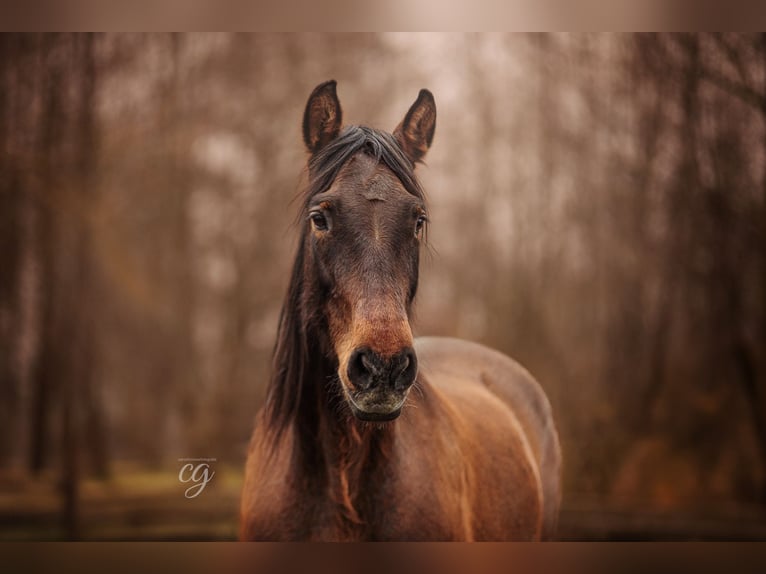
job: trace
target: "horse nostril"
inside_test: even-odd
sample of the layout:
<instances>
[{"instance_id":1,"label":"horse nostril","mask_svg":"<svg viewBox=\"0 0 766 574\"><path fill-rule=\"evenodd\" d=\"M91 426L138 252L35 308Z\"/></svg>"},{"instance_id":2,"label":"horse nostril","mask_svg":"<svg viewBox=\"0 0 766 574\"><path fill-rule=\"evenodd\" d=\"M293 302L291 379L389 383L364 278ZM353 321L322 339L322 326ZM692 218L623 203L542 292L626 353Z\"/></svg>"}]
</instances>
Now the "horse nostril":
<instances>
[{"instance_id":1,"label":"horse nostril","mask_svg":"<svg viewBox=\"0 0 766 574\"><path fill-rule=\"evenodd\" d=\"M366 351L360 354L360 360L362 368L368 372L368 373L372 373L375 369L375 368L369 355Z\"/></svg>"},{"instance_id":2,"label":"horse nostril","mask_svg":"<svg viewBox=\"0 0 766 574\"><path fill-rule=\"evenodd\" d=\"M363 347L355 350L349 359L347 373L350 381L357 389L364 390L371 388L376 382L379 369L373 352L369 348Z\"/></svg>"},{"instance_id":3,"label":"horse nostril","mask_svg":"<svg viewBox=\"0 0 766 574\"><path fill-rule=\"evenodd\" d=\"M413 384L417 373L417 359L413 348L409 347L400 353L395 357L395 365L391 372L391 382L396 390L401 390L406 389Z\"/></svg>"}]
</instances>

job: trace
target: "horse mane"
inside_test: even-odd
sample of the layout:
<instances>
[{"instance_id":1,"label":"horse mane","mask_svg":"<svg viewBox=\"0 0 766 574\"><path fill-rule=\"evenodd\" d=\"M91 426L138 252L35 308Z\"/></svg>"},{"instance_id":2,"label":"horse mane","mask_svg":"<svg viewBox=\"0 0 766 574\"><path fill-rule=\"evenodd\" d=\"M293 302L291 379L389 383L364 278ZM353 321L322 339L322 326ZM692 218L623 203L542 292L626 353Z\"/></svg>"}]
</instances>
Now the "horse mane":
<instances>
[{"instance_id":1,"label":"horse mane","mask_svg":"<svg viewBox=\"0 0 766 574\"><path fill-rule=\"evenodd\" d=\"M312 391L310 377L316 374L310 363L312 357L322 352L317 336L310 337L310 331L315 322L311 309L307 309L306 301L311 299L305 290L314 288L304 280L306 226L303 226L287 292L280 314L276 342L273 350L271 376L268 384L263 416L268 429L278 438L295 418L302 405L316 399ZM303 195L304 202L297 221L301 222L312 197L329 189L346 162L357 153L363 153L384 164L400 181L406 191L424 201L426 196L414 173L414 165L404 153L394 136L388 133L363 126L348 126L328 145L310 158L308 165L309 181ZM299 421L315 427L316 421ZM302 429L309 432L313 429Z\"/></svg>"}]
</instances>

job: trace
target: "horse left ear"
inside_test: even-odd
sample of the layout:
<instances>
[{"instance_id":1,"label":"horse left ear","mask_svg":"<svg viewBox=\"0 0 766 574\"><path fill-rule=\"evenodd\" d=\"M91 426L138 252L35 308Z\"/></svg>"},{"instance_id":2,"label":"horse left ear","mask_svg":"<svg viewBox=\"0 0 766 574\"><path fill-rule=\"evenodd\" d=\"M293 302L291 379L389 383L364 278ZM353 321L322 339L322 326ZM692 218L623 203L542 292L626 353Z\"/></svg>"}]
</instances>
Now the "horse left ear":
<instances>
[{"instance_id":1,"label":"horse left ear","mask_svg":"<svg viewBox=\"0 0 766 574\"><path fill-rule=\"evenodd\" d=\"M303 133L304 141L309 151L314 155L337 136L340 130L342 121L342 111L336 91L336 80L331 80L321 84L314 89L307 102L303 120Z\"/></svg>"},{"instance_id":2,"label":"horse left ear","mask_svg":"<svg viewBox=\"0 0 766 574\"><path fill-rule=\"evenodd\" d=\"M434 97L429 90L421 89L417 99L411 107L393 134L405 153L414 164L422 159L430 147L434 135L436 119L436 109Z\"/></svg>"}]
</instances>

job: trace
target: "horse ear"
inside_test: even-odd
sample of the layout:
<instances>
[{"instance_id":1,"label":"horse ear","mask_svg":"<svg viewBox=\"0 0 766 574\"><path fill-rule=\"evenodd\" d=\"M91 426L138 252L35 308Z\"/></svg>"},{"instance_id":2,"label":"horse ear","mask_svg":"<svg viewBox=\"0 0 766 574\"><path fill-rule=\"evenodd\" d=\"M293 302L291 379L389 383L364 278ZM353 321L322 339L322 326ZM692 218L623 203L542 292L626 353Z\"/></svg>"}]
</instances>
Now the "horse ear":
<instances>
[{"instance_id":1,"label":"horse ear","mask_svg":"<svg viewBox=\"0 0 766 574\"><path fill-rule=\"evenodd\" d=\"M436 109L434 97L431 92L425 89L421 89L417 99L411 107L393 134L405 153L414 164L423 158L431 145L434 135L436 120Z\"/></svg>"},{"instance_id":2,"label":"horse ear","mask_svg":"<svg viewBox=\"0 0 766 574\"><path fill-rule=\"evenodd\" d=\"M336 137L340 131L342 120L342 110L336 92L336 80L331 80L318 85L310 95L306 105L303 121L303 133L304 141L308 149L312 154L316 153Z\"/></svg>"}]
</instances>

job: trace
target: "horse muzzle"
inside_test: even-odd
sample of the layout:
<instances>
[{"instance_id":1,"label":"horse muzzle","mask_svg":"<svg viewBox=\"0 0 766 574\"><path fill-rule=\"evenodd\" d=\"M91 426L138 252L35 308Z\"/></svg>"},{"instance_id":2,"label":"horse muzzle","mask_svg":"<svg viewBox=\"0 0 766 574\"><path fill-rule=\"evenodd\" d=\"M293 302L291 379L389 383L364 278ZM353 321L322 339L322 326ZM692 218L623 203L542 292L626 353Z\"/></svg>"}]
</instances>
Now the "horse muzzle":
<instances>
[{"instance_id":1,"label":"horse muzzle","mask_svg":"<svg viewBox=\"0 0 766 574\"><path fill-rule=\"evenodd\" d=\"M359 419L369 421L386 421L396 419L400 414L408 393L417 375L417 359L413 347L408 347L389 357L384 357L367 347L359 347L349 357L346 375L353 388L345 389L353 414Z\"/></svg>"}]
</instances>

